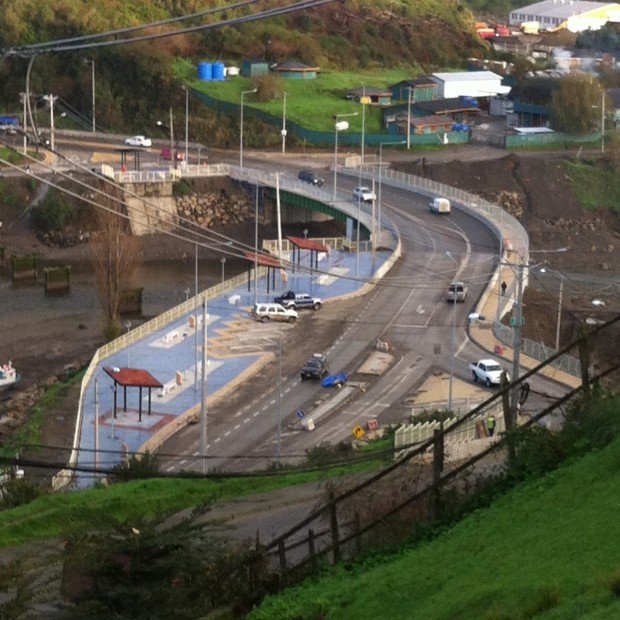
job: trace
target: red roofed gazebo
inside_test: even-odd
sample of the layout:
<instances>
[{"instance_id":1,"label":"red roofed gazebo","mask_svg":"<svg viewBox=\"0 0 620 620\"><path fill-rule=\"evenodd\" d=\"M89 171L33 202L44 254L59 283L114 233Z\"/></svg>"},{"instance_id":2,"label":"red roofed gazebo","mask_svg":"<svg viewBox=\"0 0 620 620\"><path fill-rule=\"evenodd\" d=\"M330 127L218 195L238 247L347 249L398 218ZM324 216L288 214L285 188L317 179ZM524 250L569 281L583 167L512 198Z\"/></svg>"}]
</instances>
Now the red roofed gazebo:
<instances>
[{"instance_id":1,"label":"red roofed gazebo","mask_svg":"<svg viewBox=\"0 0 620 620\"><path fill-rule=\"evenodd\" d=\"M287 236L287 238L291 243L293 247L293 254L292 258L293 266L295 265L295 251L297 248L297 265L299 265L301 261L301 250L310 250L310 269L318 269L318 257L319 253L328 253L330 248L314 240L291 236Z\"/></svg>"},{"instance_id":2,"label":"red roofed gazebo","mask_svg":"<svg viewBox=\"0 0 620 620\"><path fill-rule=\"evenodd\" d=\"M267 267L267 293L270 293L270 280L273 279L272 287L275 288L275 275L276 269L281 269L282 267L281 261L277 258L266 254L258 254L254 252L244 251L245 258L250 262L250 266L248 270L248 292L250 291L251 285L251 270L253 266L260 266Z\"/></svg>"},{"instance_id":3,"label":"red roofed gazebo","mask_svg":"<svg viewBox=\"0 0 620 620\"><path fill-rule=\"evenodd\" d=\"M148 388L148 414L151 415L151 388L163 388L162 382L160 382L147 371L142 369L126 368L118 368L104 367L104 371L111 377L114 382L114 402L113 417L117 418L117 385L123 386L124 396L123 409L127 412L127 387L139 387L139 421L141 421L142 411L142 388Z\"/></svg>"}]
</instances>

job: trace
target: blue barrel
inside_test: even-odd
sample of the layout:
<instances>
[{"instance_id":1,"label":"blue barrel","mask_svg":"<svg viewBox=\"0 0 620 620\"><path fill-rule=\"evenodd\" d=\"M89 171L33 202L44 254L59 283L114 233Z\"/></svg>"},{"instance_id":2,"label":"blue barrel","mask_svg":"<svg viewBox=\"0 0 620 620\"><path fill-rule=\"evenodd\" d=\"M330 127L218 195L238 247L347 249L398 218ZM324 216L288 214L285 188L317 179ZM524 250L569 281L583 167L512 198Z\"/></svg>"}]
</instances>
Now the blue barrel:
<instances>
[{"instance_id":1,"label":"blue barrel","mask_svg":"<svg viewBox=\"0 0 620 620\"><path fill-rule=\"evenodd\" d=\"M223 62L219 61L213 63L212 70L212 79L215 81L221 81L225 80L225 66Z\"/></svg>"},{"instance_id":2,"label":"blue barrel","mask_svg":"<svg viewBox=\"0 0 620 620\"><path fill-rule=\"evenodd\" d=\"M198 79L204 81L211 81L213 78L212 74L213 68L212 63L206 62L199 62L198 65Z\"/></svg>"}]
</instances>

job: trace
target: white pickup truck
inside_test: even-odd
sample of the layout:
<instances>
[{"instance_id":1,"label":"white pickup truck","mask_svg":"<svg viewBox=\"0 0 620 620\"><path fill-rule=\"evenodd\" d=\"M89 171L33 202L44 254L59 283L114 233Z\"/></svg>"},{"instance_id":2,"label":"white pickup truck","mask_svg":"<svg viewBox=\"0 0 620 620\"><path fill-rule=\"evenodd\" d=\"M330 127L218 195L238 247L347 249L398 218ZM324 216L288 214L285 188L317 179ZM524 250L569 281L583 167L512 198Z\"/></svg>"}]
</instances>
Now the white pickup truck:
<instances>
[{"instance_id":1,"label":"white pickup truck","mask_svg":"<svg viewBox=\"0 0 620 620\"><path fill-rule=\"evenodd\" d=\"M501 375L504 370L498 362L492 359L483 359L469 365L471 372L472 370L473 381L483 383L488 387L501 384ZM511 381L507 373L507 375L507 381Z\"/></svg>"}]
</instances>

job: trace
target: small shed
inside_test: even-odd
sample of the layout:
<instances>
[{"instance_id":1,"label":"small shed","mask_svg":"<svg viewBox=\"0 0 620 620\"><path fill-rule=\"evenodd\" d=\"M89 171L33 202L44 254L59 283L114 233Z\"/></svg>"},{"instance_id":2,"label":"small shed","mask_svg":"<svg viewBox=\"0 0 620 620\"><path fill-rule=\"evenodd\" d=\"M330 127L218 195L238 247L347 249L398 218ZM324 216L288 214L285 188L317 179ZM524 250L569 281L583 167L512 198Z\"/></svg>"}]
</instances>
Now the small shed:
<instances>
[{"instance_id":1,"label":"small shed","mask_svg":"<svg viewBox=\"0 0 620 620\"><path fill-rule=\"evenodd\" d=\"M454 97L456 98L438 99L432 101L422 102L417 102L413 109L413 115L421 117L435 115L446 116L455 121L462 121L470 119L472 116L476 116L480 113L480 109L472 99L467 97Z\"/></svg>"},{"instance_id":2,"label":"small shed","mask_svg":"<svg viewBox=\"0 0 620 620\"><path fill-rule=\"evenodd\" d=\"M287 60L275 66L272 70L284 79L299 79L301 80L316 79L319 68L309 66L297 60Z\"/></svg>"},{"instance_id":3,"label":"small shed","mask_svg":"<svg viewBox=\"0 0 620 620\"><path fill-rule=\"evenodd\" d=\"M263 59L244 59L242 63L241 74L244 77L249 78L269 74L269 65L267 61Z\"/></svg>"},{"instance_id":4,"label":"small shed","mask_svg":"<svg viewBox=\"0 0 620 620\"><path fill-rule=\"evenodd\" d=\"M411 135L417 135L434 134L450 132L452 129L453 121L449 116L430 115L419 117L411 117ZM399 115L396 120L397 133L401 135L406 135L407 131L407 115Z\"/></svg>"},{"instance_id":5,"label":"small shed","mask_svg":"<svg viewBox=\"0 0 620 620\"><path fill-rule=\"evenodd\" d=\"M361 87L348 92L346 98L354 101L361 102L361 98L365 96L370 99L370 105L381 106L387 106L391 105L392 91L389 89L381 89L370 87Z\"/></svg>"},{"instance_id":6,"label":"small shed","mask_svg":"<svg viewBox=\"0 0 620 620\"><path fill-rule=\"evenodd\" d=\"M409 100L409 90L411 90L411 102L422 101L427 101L435 98L437 84L428 76L412 79L403 80L389 87L392 101L396 102L401 101L405 102Z\"/></svg>"}]
</instances>

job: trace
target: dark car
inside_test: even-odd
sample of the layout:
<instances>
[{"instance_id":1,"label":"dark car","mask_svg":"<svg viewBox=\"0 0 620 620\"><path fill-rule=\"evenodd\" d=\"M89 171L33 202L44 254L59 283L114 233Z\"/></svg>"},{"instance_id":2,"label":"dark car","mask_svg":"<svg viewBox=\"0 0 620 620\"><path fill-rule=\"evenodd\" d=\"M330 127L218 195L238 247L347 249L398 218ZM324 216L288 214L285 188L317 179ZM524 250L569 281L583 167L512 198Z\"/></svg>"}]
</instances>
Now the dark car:
<instances>
[{"instance_id":1,"label":"dark car","mask_svg":"<svg viewBox=\"0 0 620 620\"><path fill-rule=\"evenodd\" d=\"M319 187L324 184L324 179L320 177L312 171L307 170L303 170L298 173L298 179L303 181L314 185Z\"/></svg>"},{"instance_id":2,"label":"dark car","mask_svg":"<svg viewBox=\"0 0 620 620\"><path fill-rule=\"evenodd\" d=\"M305 362L301 369L300 374L302 380L309 379L315 379L319 380L324 378L329 372L329 366L325 357L320 354L315 354Z\"/></svg>"},{"instance_id":3,"label":"dark car","mask_svg":"<svg viewBox=\"0 0 620 620\"><path fill-rule=\"evenodd\" d=\"M160 156L163 160L172 161L173 154L170 148L163 148L160 153ZM174 152L174 159L177 161L184 161L184 152L178 150Z\"/></svg>"},{"instance_id":4,"label":"dark car","mask_svg":"<svg viewBox=\"0 0 620 620\"><path fill-rule=\"evenodd\" d=\"M274 298L274 302L280 304L286 308L292 309L305 308L311 308L318 311L322 305L322 300L305 293L296 293L293 291L287 291L287 292Z\"/></svg>"}]
</instances>

